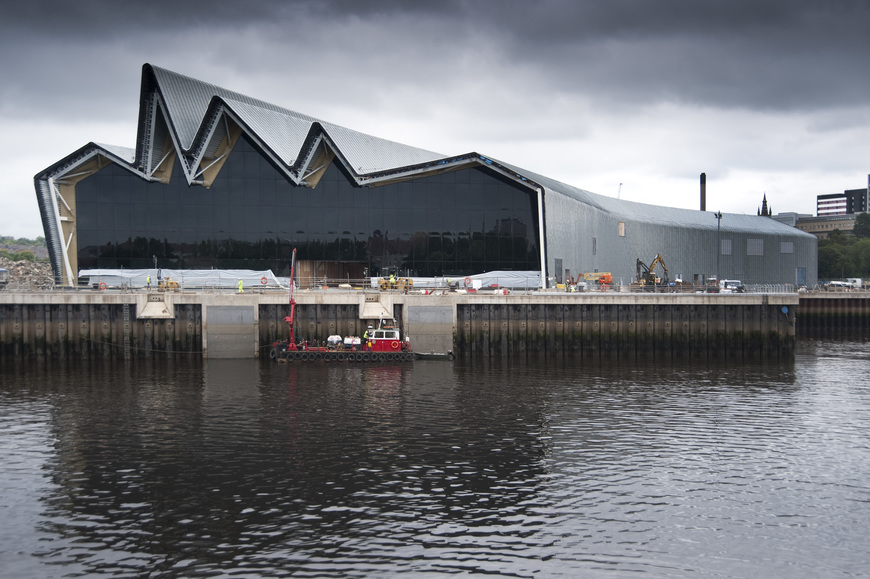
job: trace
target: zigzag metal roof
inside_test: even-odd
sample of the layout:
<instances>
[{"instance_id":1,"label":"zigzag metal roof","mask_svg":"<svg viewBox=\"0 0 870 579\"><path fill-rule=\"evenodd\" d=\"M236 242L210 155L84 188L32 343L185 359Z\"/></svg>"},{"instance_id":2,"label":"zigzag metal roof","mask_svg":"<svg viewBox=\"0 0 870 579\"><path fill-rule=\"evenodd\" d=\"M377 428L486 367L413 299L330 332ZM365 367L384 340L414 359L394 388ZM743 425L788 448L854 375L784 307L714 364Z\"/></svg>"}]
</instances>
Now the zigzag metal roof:
<instances>
[{"instance_id":1,"label":"zigzag metal roof","mask_svg":"<svg viewBox=\"0 0 870 579\"><path fill-rule=\"evenodd\" d=\"M146 64L143 68L143 101L152 87L161 95L178 144L185 153L196 156L203 144L207 128L213 120L208 116L217 114L215 104L220 102L248 127L275 156L289 167L299 160L305 142L312 130L319 127L334 144L349 164L348 168L359 175L388 171L443 159L445 155L397 143L355 131L231 91L158 67Z\"/></svg>"},{"instance_id":2,"label":"zigzag metal roof","mask_svg":"<svg viewBox=\"0 0 870 579\"><path fill-rule=\"evenodd\" d=\"M327 122L164 69L146 63L143 68L143 92L154 81L154 87L162 96L179 144L187 152L195 155L194 146L203 140L205 127L209 126L208 115L217 113L216 100L226 106L243 123L290 169L299 161L307 141L313 131L321 130L334 144L352 172L359 176L388 172L409 172L415 168L451 163L457 160L472 160L495 167L515 179L559 193L625 219L706 229L718 227L714 213L660 206L622 200L596 194L475 153L451 157L372 136ZM727 229L798 234L794 229L773 220L760 220L754 215L729 214Z\"/></svg>"}]
</instances>

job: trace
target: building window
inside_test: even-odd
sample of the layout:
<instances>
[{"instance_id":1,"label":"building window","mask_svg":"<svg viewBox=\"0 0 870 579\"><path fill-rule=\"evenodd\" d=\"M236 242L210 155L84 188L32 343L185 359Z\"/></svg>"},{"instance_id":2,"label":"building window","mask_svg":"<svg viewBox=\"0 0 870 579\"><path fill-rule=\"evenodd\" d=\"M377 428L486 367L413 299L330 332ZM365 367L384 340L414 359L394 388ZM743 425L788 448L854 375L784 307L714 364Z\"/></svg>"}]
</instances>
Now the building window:
<instances>
[{"instance_id":1,"label":"building window","mask_svg":"<svg viewBox=\"0 0 870 579\"><path fill-rule=\"evenodd\" d=\"M155 255L163 268L271 270L284 277L288 274L292 249L297 248L296 262L318 262L323 272L334 278L359 278L366 269L373 276L399 264L403 275L429 277L454 274L457 278L482 271L540 269L537 203L527 190L482 168L471 168L370 188L357 186L338 160L327 166L316 188L295 186L262 155L248 137L241 137L208 190L185 182L180 161L176 160L170 182L146 182L120 165L110 164L76 184L79 268L152 268Z\"/></svg>"},{"instance_id":2,"label":"building window","mask_svg":"<svg viewBox=\"0 0 870 579\"><path fill-rule=\"evenodd\" d=\"M618 235L621 237L625 237L625 223L623 222L619 222L618 229Z\"/></svg>"},{"instance_id":3,"label":"building window","mask_svg":"<svg viewBox=\"0 0 870 579\"><path fill-rule=\"evenodd\" d=\"M732 239L721 239L720 242L720 255L732 255Z\"/></svg>"},{"instance_id":4,"label":"building window","mask_svg":"<svg viewBox=\"0 0 870 579\"><path fill-rule=\"evenodd\" d=\"M794 252L794 242L781 242L781 254L793 254Z\"/></svg>"},{"instance_id":5,"label":"building window","mask_svg":"<svg viewBox=\"0 0 870 579\"><path fill-rule=\"evenodd\" d=\"M593 256L597 254L597 239L598 238L594 237L592 239L592 254Z\"/></svg>"},{"instance_id":6,"label":"building window","mask_svg":"<svg viewBox=\"0 0 870 579\"><path fill-rule=\"evenodd\" d=\"M747 239L747 256L764 256L763 247L763 239Z\"/></svg>"}]
</instances>

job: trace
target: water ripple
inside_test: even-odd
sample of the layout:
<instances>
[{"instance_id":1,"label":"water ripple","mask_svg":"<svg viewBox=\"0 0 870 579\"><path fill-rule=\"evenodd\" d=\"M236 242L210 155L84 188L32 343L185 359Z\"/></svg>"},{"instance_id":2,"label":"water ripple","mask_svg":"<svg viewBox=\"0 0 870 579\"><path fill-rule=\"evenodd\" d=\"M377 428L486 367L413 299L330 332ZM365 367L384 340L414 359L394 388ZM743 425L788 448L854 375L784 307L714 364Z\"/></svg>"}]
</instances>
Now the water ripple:
<instances>
[{"instance_id":1,"label":"water ripple","mask_svg":"<svg viewBox=\"0 0 870 579\"><path fill-rule=\"evenodd\" d=\"M27 368L15 377L0 373L0 491L5 524L0 541L7 576L85 576L205 577L214 575L352 577L459 574L516 577L646 574L656 576L853 576L864 572L870 504L870 386L863 343L803 343L793 366L585 365L573 362L450 364L427 362L380 368L316 365L279 365L247 361L134 367Z\"/></svg>"}]
</instances>

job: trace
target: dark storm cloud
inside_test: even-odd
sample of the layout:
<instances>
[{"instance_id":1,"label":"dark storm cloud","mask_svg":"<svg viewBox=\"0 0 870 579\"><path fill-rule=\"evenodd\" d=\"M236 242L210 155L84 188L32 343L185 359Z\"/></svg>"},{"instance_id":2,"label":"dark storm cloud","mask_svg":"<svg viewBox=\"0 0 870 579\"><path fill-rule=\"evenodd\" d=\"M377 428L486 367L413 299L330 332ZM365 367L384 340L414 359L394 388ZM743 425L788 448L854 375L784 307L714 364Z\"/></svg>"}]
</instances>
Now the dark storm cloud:
<instances>
[{"instance_id":1,"label":"dark storm cloud","mask_svg":"<svg viewBox=\"0 0 870 579\"><path fill-rule=\"evenodd\" d=\"M474 39L482 36L504 64L513 64L519 78L533 71L534 81L551 90L580 91L631 105L658 101L681 102L715 106L764 109L807 109L863 103L870 88L870 77L863 73L870 53L870 35L865 31L870 18L870 3L857 0L810 1L804 0L609 0L605 2L542 1L530 2L520 0L431 2L329 0L317 4L316 12L323 18L375 20L403 13L408 19L443 23L438 33L447 30L446 44L475 45ZM403 43L414 39L399 32ZM409 30L420 39L412 21Z\"/></svg>"},{"instance_id":2,"label":"dark storm cloud","mask_svg":"<svg viewBox=\"0 0 870 579\"><path fill-rule=\"evenodd\" d=\"M658 100L698 103L710 106L739 107L764 109L811 108L862 102L869 87L866 76L860 73L870 52L870 39L863 29L870 18L870 5L857 3L747 2L669 2L645 2L638 12L639 2L607 2L608 11L579 11L569 20L578 24L576 30L562 29L560 34L539 31L546 40L542 51L533 57L539 64L550 59L567 72L565 84L576 89L588 84L592 90L637 103ZM516 53L523 51L516 43Z\"/></svg>"},{"instance_id":3,"label":"dark storm cloud","mask_svg":"<svg viewBox=\"0 0 870 579\"><path fill-rule=\"evenodd\" d=\"M870 53L870 37L864 29L870 20L870 3L861 1L749 0L611 0L600 2L495 0L491 1L321 0L304 1L264 0L241 2L234 0L166 2L40 1L12 4L4 9L1 46L5 55L6 95L25 84L60 82L62 88L75 84L79 74L90 74L87 85L101 82L95 77L123 76L125 84L139 75L128 64L137 55L181 46L191 63L213 51L222 51L228 67L257 67L246 55L257 51L262 66L286 57L371 62L385 55L392 68L374 68L380 75L391 74L394 82L417 82L413 68L425 69L440 58L444 76L461 72L450 65L458 59L480 60L481 68L496 65L516 78L504 78L506 85L532 83L541 91L579 93L617 108L660 102L692 103L715 107L762 109L810 109L862 103L870 87L870 77L863 73ZM262 29L265 48L251 44L250 37L233 42L234 33ZM53 70L51 79L43 77L46 60L76 59ZM185 38L194 35L201 45L184 45ZM357 37L346 32L364 28ZM128 55L124 63L113 58Z\"/></svg>"},{"instance_id":4,"label":"dark storm cloud","mask_svg":"<svg viewBox=\"0 0 870 579\"><path fill-rule=\"evenodd\" d=\"M598 3L539 3L517 4L515 10L497 12L486 26L488 31L500 38L506 48L506 57L525 67L547 70L554 86L571 91L587 91L631 104L665 101L698 103L710 106L769 109L788 108L812 108L864 102L870 81L862 72L870 52L870 37L864 29L870 20L870 3L846 2L685 1L679 0L649 2L643 1L614 0Z\"/></svg>"}]
</instances>

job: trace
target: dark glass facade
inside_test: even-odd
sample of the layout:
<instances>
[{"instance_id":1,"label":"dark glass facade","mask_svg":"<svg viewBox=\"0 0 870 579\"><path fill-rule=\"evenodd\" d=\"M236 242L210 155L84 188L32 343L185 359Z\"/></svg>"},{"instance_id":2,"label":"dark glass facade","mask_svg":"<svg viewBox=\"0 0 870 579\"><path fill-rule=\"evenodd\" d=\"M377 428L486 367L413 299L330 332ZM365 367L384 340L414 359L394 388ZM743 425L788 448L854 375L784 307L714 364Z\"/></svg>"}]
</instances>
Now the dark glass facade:
<instances>
[{"instance_id":1,"label":"dark glass facade","mask_svg":"<svg viewBox=\"0 0 870 579\"><path fill-rule=\"evenodd\" d=\"M296 186L287 180L246 138L241 138L210 188L188 185L177 162L169 184L150 183L114 164L106 167L76 185L78 268L152 268L154 256L162 268L271 270L278 275L288 275L292 249L297 247L297 259L355 265L365 275L381 275L394 268L403 276L459 276L495 270L540 270L536 195L486 168L474 168L378 187L357 187L337 162L332 164L314 189Z\"/></svg>"}]
</instances>

